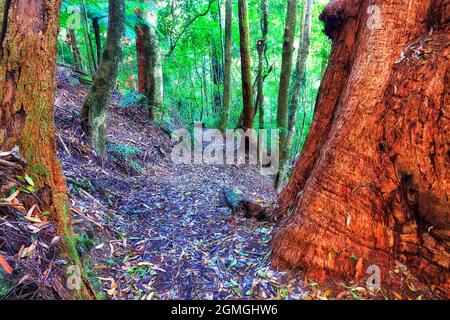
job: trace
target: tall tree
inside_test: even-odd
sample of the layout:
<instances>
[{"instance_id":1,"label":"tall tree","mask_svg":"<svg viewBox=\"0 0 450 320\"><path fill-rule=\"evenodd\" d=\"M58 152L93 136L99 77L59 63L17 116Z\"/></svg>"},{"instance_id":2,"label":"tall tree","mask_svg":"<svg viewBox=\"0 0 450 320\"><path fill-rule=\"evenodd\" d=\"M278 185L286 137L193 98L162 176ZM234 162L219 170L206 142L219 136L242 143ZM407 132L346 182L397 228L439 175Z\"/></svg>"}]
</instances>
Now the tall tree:
<instances>
[{"instance_id":1,"label":"tall tree","mask_svg":"<svg viewBox=\"0 0 450 320\"><path fill-rule=\"evenodd\" d=\"M333 41L329 65L319 92L312 128L290 181L279 199L279 214L291 213L278 230L273 245L273 263L275 267L301 269L317 281L324 281L329 275L352 280L367 276L366 271L369 266L380 267L382 279L386 279L396 259L410 266L412 270L449 288L449 271L450 263L449 244L450 222L448 218L449 199L448 174L448 136L449 118L442 115L448 114L448 57L450 49L447 45L449 37L448 0L418 0L405 2L390 0L340 0L329 3L320 18L325 21L325 31Z\"/></svg>"},{"instance_id":2,"label":"tall tree","mask_svg":"<svg viewBox=\"0 0 450 320\"><path fill-rule=\"evenodd\" d=\"M261 38L257 41L258 61L257 84L257 94L255 108L255 112L259 110L259 127L261 130L264 126L264 94L263 90L264 78L263 72L265 63L267 66L267 60L265 56L267 47L268 23L267 0L261 0L261 19L260 23L261 29Z\"/></svg>"},{"instance_id":3,"label":"tall tree","mask_svg":"<svg viewBox=\"0 0 450 320\"><path fill-rule=\"evenodd\" d=\"M0 150L9 150L15 146L19 146L23 156L28 163L27 174L33 179L35 186L38 190L37 194L42 201L39 205L43 211L48 211L58 227L58 231L62 240L61 252L70 265L82 266L75 247L68 205L66 183L56 156L55 133L53 110L55 92L57 41L61 1L47 0L38 1L12 0L0 2L0 9L5 22L0 26L2 45L0 56ZM83 273L83 285L79 291L73 292L76 298L88 298L94 295L88 288L89 282Z\"/></svg>"},{"instance_id":4,"label":"tall tree","mask_svg":"<svg viewBox=\"0 0 450 320\"><path fill-rule=\"evenodd\" d=\"M306 73L306 63L309 55L310 47L311 18L312 4L312 0L306 0L303 12L302 26L301 28L299 46L296 65L296 69L292 81L288 107L289 114L288 117L287 138L284 144L280 150L280 168L275 180L275 187L278 188L282 186L286 178L287 170L291 155L292 144L295 131L295 125L297 118L297 114L301 91L305 81Z\"/></svg>"},{"instance_id":5,"label":"tall tree","mask_svg":"<svg viewBox=\"0 0 450 320\"><path fill-rule=\"evenodd\" d=\"M158 26L157 7L158 9L158 0L145 0L143 1L152 4L151 10L145 10L143 14L146 23L143 28L144 32L145 69L145 93L147 100L147 104L149 108L149 119L152 121L158 117L163 103L163 74L159 38L156 30Z\"/></svg>"},{"instance_id":6,"label":"tall tree","mask_svg":"<svg viewBox=\"0 0 450 320\"><path fill-rule=\"evenodd\" d=\"M92 38L91 38L89 25L88 21L88 17L84 0L80 0L81 19L83 23L83 29L84 39L87 47L87 58L90 72L92 77L94 77L95 71L96 71L98 66L97 66L92 42Z\"/></svg>"},{"instance_id":7,"label":"tall tree","mask_svg":"<svg viewBox=\"0 0 450 320\"><path fill-rule=\"evenodd\" d=\"M95 150L100 154L106 153L106 143L105 138L107 122L107 112L111 97L116 84L120 62L122 58L122 47L121 42L125 29L125 4L124 0L109 0L108 27L108 33L100 65L97 71L92 85L89 92L86 97L81 112L81 119L91 139L92 144Z\"/></svg>"},{"instance_id":8,"label":"tall tree","mask_svg":"<svg viewBox=\"0 0 450 320\"><path fill-rule=\"evenodd\" d=\"M138 18L138 22L135 26L136 40L136 53L138 73L138 92L144 94L145 92L145 83L146 63L145 59L146 59L144 43L144 27L145 23L142 22L142 9L138 8L134 11Z\"/></svg>"},{"instance_id":9,"label":"tall tree","mask_svg":"<svg viewBox=\"0 0 450 320\"><path fill-rule=\"evenodd\" d=\"M101 39L100 30L99 17L93 17L92 19L92 23L94 31L94 34L96 46L96 64L99 65L101 60L102 51L101 50Z\"/></svg>"},{"instance_id":10,"label":"tall tree","mask_svg":"<svg viewBox=\"0 0 450 320\"><path fill-rule=\"evenodd\" d=\"M243 129L252 129L254 120L254 109L251 67L250 42L249 35L248 1L247 0L239 0L238 3L239 20L240 42L241 65L242 85L243 109Z\"/></svg>"},{"instance_id":11,"label":"tall tree","mask_svg":"<svg viewBox=\"0 0 450 320\"><path fill-rule=\"evenodd\" d=\"M282 62L280 74L280 78L278 96L277 121L277 126L280 131L279 146L280 150L283 150L286 140L287 135L288 117L289 88L291 76L294 39L297 17L297 12L299 0L287 0L285 25L283 45L282 56Z\"/></svg>"},{"instance_id":12,"label":"tall tree","mask_svg":"<svg viewBox=\"0 0 450 320\"><path fill-rule=\"evenodd\" d=\"M81 71L83 70L82 60L80 52L80 50L74 29L69 29L68 32L68 36L72 50L74 61L74 67Z\"/></svg>"},{"instance_id":13,"label":"tall tree","mask_svg":"<svg viewBox=\"0 0 450 320\"><path fill-rule=\"evenodd\" d=\"M210 11L210 15L213 21L215 22L211 31L211 48L210 53L211 67L212 71L211 73L212 81L214 85L213 89L213 93L214 111L217 112L221 107L221 91L222 75L223 71L221 51L220 30L220 23L219 16L220 4L218 0L218 7L212 6ZM219 32L215 31L219 28Z\"/></svg>"},{"instance_id":14,"label":"tall tree","mask_svg":"<svg viewBox=\"0 0 450 320\"><path fill-rule=\"evenodd\" d=\"M226 0L225 19L225 38L224 61L225 59L224 68L224 77L223 100L223 104L220 125L219 123L219 128L222 132L226 130L230 112L231 92L231 74L232 52L232 0Z\"/></svg>"}]
</instances>

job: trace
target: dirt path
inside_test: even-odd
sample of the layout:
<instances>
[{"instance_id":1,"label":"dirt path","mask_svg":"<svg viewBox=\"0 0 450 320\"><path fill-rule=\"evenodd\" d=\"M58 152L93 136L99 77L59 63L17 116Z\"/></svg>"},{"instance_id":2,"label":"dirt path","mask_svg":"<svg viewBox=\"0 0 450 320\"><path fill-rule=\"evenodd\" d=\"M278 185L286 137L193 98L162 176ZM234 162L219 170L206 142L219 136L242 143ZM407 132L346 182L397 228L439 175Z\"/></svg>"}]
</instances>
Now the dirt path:
<instances>
[{"instance_id":1,"label":"dirt path","mask_svg":"<svg viewBox=\"0 0 450 320\"><path fill-rule=\"evenodd\" d=\"M133 263L139 261L144 268L145 262L154 264L147 269L154 269L143 277L141 272L134 280L139 283L150 281L151 286L160 298L200 299L215 298L273 298L288 292L280 282L281 275L270 270L268 266L270 252L269 245L273 224L234 216L224 203L222 192L224 185L237 185L242 189L254 195L263 195L263 202L271 201L270 184L249 167L203 166L172 166L161 171L149 192L139 188L133 198L139 200L129 210L131 223L134 227L128 230L130 239L129 243L138 254Z\"/></svg>"},{"instance_id":2,"label":"dirt path","mask_svg":"<svg viewBox=\"0 0 450 320\"><path fill-rule=\"evenodd\" d=\"M93 154L80 128L77 115L86 88L64 80L68 77L60 73L56 109L56 120L58 127L58 150L68 182L71 196L76 230L81 235L80 250L89 261L91 277L99 290L106 292L106 299L181 299L300 298L303 285L297 276L290 279L285 275L271 270L269 266L270 242L274 224L236 216L226 206L223 195L223 187L238 187L247 194L269 205L275 197L270 181L260 175L258 170L251 166L208 166L174 165L170 160L171 142L169 137L156 127L147 124L141 108L132 107L121 108L116 98L110 110L108 139L109 147L109 160L101 160ZM102 234L101 238L90 239L93 234Z\"/></svg>"},{"instance_id":3,"label":"dirt path","mask_svg":"<svg viewBox=\"0 0 450 320\"><path fill-rule=\"evenodd\" d=\"M87 271L100 296L109 299L326 299L334 297L341 299L388 299L435 297L436 292L417 282L401 263L392 272L392 285L397 289L373 293L363 288L364 282L334 283L321 287L309 279L305 282L302 273L279 273L270 268L270 243L275 225L270 222L244 218L231 213L224 202L223 187L238 187L248 195L268 205L276 196L269 180L259 174L257 168L250 166L209 166L174 165L170 159L172 143L168 135L154 125L148 125L143 109L137 106L120 107L120 96L116 95L110 108L108 132L108 159L100 159L92 151L80 127L78 112L87 88L69 81L70 76L59 70L56 110L58 152L68 183L75 230L79 236L77 246L85 261Z\"/></svg>"}]
</instances>

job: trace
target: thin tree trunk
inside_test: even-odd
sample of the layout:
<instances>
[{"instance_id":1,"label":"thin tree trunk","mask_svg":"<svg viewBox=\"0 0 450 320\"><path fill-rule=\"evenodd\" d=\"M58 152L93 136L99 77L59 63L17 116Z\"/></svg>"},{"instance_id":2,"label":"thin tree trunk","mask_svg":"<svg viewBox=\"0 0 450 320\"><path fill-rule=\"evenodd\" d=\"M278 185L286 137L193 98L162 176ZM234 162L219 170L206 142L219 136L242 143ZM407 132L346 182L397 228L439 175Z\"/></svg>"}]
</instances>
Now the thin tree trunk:
<instances>
[{"instance_id":1,"label":"thin tree trunk","mask_svg":"<svg viewBox=\"0 0 450 320\"><path fill-rule=\"evenodd\" d=\"M286 142L288 122L288 112L289 90L291 75L294 38L297 18L297 9L299 0L287 0L286 15L282 56L282 64L280 74L280 79L278 95L277 123L278 129L280 130L279 147L282 151Z\"/></svg>"},{"instance_id":2,"label":"thin tree trunk","mask_svg":"<svg viewBox=\"0 0 450 320\"><path fill-rule=\"evenodd\" d=\"M261 39L257 41L258 61L257 86L257 94L255 108L255 112L259 110L259 129L264 129L264 94L263 90L264 80L263 74L264 66L265 61L267 65L267 60L265 55L267 48L268 22L267 4L267 0L261 0L261 11L262 11L260 24L261 28ZM260 156L263 148L262 143L262 139L259 139L258 144L258 160L260 163Z\"/></svg>"},{"instance_id":3,"label":"thin tree trunk","mask_svg":"<svg viewBox=\"0 0 450 320\"><path fill-rule=\"evenodd\" d=\"M255 111L259 111L259 127L261 130L264 126L264 96L263 87L264 79L263 74L265 58L265 54L267 47L268 23L267 0L261 0L261 5L262 15L260 23L261 27L261 39L257 41L258 61L257 86L257 94L255 107Z\"/></svg>"},{"instance_id":4,"label":"thin tree trunk","mask_svg":"<svg viewBox=\"0 0 450 320\"><path fill-rule=\"evenodd\" d=\"M74 60L74 64L75 68L81 71L83 70L83 68L81 56L80 51L76 37L75 30L73 29L69 29L69 37L73 55Z\"/></svg>"},{"instance_id":5,"label":"thin tree trunk","mask_svg":"<svg viewBox=\"0 0 450 320\"><path fill-rule=\"evenodd\" d=\"M143 32L142 25L136 25L135 27L136 39L136 53L137 57L138 77L138 92L144 94L145 92L145 74L146 70L145 65L145 59L144 40L144 36Z\"/></svg>"},{"instance_id":6,"label":"thin tree trunk","mask_svg":"<svg viewBox=\"0 0 450 320\"><path fill-rule=\"evenodd\" d=\"M331 276L349 280L365 278L368 266L379 266L383 283L389 282L389 272L398 260L408 265L413 272L445 288L450 289L450 244L448 152L448 108L449 81L448 76L449 37L448 0L402 1L342 0L329 3L321 17L325 22L325 32L334 40L328 68L319 92L313 123L300 158L295 167L291 179L278 201L280 216L291 214L281 224L273 243L273 265L278 268L302 269L308 277L321 282ZM368 5L378 5L382 14L380 23L368 24Z\"/></svg>"},{"instance_id":7,"label":"thin tree trunk","mask_svg":"<svg viewBox=\"0 0 450 320\"><path fill-rule=\"evenodd\" d=\"M245 130L249 129L253 129L254 115L255 112L253 102L253 94L251 68L250 43L249 31L248 2L247 0L238 0L239 21L240 41L241 67L242 81L243 110L243 127Z\"/></svg>"},{"instance_id":8,"label":"thin tree trunk","mask_svg":"<svg viewBox=\"0 0 450 320\"><path fill-rule=\"evenodd\" d=\"M80 0L81 16L84 26L83 31L84 29L84 36L87 47L87 51L89 68L91 73L91 76L94 77L97 66L95 59L95 55L92 42L90 31L86 9L84 0Z\"/></svg>"},{"instance_id":9,"label":"thin tree trunk","mask_svg":"<svg viewBox=\"0 0 450 320\"><path fill-rule=\"evenodd\" d=\"M291 155L292 144L295 131L295 125L297 118L297 114L300 97L300 94L306 80L306 63L309 55L310 47L311 18L312 8L312 0L306 0L300 37L299 47L296 66L289 101L289 114L286 140L280 151L281 158L280 159L280 168L275 180L275 188L279 188L283 186L286 176Z\"/></svg>"},{"instance_id":10,"label":"thin tree trunk","mask_svg":"<svg viewBox=\"0 0 450 320\"><path fill-rule=\"evenodd\" d=\"M146 59L144 41L144 32L149 31L145 29L145 21L143 21L144 18L142 13L143 9L138 7L134 12L136 14L138 21L134 28L136 35L136 53L138 73L138 92L145 95L145 89L146 63ZM140 0L141 4L145 2L145 0Z\"/></svg>"},{"instance_id":11,"label":"thin tree trunk","mask_svg":"<svg viewBox=\"0 0 450 320\"><path fill-rule=\"evenodd\" d=\"M155 29L157 26L157 12L148 10L144 12L144 18L147 22L143 29L144 38L145 66L146 73L145 76L145 94L147 98L147 102L149 109L149 120L153 121L160 117L163 103L163 74L160 47L158 35ZM143 1L156 4L156 0L145 0ZM154 21L155 25L149 26L150 21Z\"/></svg>"},{"instance_id":12,"label":"thin tree trunk","mask_svg":"<svg viewBox=\"0 0 450 320\"><path fill-rule=\"evenodd\" d=\"M219 27L219 35L214 32L215 27L211 31L211 48L210 52L212 72L211 73L213 85L213 91L214 113L217 113L218 110L220 110L222 104L221 89L221 82L223 70L222 69L222 63L220 37L220 22L218 18L220 6L216 7L212 7L210 11L210 15L212 19Z\"/></svg>"},{"instance_id":13,"label":"thin tree trunk","mask_svg":"<svg viewBox=\"0 0 450 320\"><path fill-rule=\"evenodd\" d=\"M223 132L226 130L230 112L231 94L231 74L232 52L232 0L226 0L225 29L225 50L224 57L225 55L224 76L223 103L221 119L219 129Z\"/></svg>"},{"instance_id":14,"label":"thin tree trunk","mask_svg":"<svg viewBox=\"0 0 450 320\"><path fill-rule=\"evenodd\" d=\"M85 99L81 113L82 122L88 133L91 139L92 144L97 153L105 155L106 150L106 143L105 138L107 123L107 112L111 97L116 84L119 68L119 64L122 58L122 47L121 42L125 27L125 5L124 0L109 0L108 33L102 58L101 63L97 72L90 90Z\"/></svg>"},{"instance_id":15,"label":"thin tree trunk","mask_svg":"<svg viewBox=\"0 0 450 320\"><path fill-rule=\"evenodd\" d=\"M37 189L37 195L42 202L38 204L42 210L50 212L53 219L57 226L57 231L61 239L60 253L70 266L76 266L83 269L73 241L73 233L69 211L66 182L56 155L55 137L55 127L53 119L53 110L56 82L57 35L59 28L59 17L61 1L47 0L35 1L13 0L0 2L5 19L2 28L2 47L0 58L0 150L10 150L17 145L23 153L22 155L28 163L26 171L33 180ZM82 272L82 289L72 292L75 298L90 298L96 296L90 288L89 280ZM45 12L45 20L42 18Z\"/></svg>"},{"instance_id":16,"label":"thin tree trunk","mask_svg":"<svg viewBox=\"0 0 450 320\"><path fill-rule=\"evenodd\" d=\"M99 21L98 17L96 17L92 19L92 21L94 32L96 47L96 60L97 66L100 64L101 60L102 51L101 47L101 43L100 28Z\"/></svg>"}]
</instances>

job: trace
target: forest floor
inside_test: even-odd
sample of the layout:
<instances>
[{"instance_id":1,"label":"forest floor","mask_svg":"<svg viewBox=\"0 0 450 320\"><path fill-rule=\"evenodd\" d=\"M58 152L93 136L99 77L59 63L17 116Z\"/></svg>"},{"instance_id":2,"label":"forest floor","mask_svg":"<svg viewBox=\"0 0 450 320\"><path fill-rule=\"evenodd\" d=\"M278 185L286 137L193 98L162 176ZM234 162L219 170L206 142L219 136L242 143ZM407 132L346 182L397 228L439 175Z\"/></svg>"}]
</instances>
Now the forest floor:
<instances>
[{"instance_id":1,"label":"forest floor","mask_svg":"<svg viewBox=\"0 0 450 320\"><path fill-rule=\"evenodd\" d=\"M263 205L270 206L276 197L271 180L260 175L255 166L201 165L174 165L170 158L172 143L169 136L155 125L149 125L141 107L134 105L122 107L120 95L115 95L110 108L108 140L108 159L102 160L93 153L80 127L78 115L87 87L78 83L69 70L59 67L56 113L58 153L68 182L75 230L78 235L78 249L82 254L94 285L102 298L113 299L360 299L374 298L405 299L436 298L433 290L417 282L402 265L398 267L399 291L372 293L359 283L346 284L338 283L322 288L300 274L279 272L270 268L270 243L275 226L273 222L249 219L233 214L226 205L223 195L224 187L237 187Z\"/></svg>"}]
</instances>

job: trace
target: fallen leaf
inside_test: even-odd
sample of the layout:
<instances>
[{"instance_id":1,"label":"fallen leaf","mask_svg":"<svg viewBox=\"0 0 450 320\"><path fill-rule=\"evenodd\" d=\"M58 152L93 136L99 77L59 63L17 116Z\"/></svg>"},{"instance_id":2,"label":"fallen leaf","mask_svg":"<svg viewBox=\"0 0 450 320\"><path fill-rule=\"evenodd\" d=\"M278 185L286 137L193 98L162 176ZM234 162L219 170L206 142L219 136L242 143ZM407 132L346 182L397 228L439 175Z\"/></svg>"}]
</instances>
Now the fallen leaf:
<instances>
[{"instance_id":1,"label":"fallen leaf","mask_svg":"<svg viewBox=\"0 0 450 320\"><path fill-rule=\"evenodd\" d=\"M4 270L7 274L11 274L13 271L12 267L9 264L5 258L0 254L0 264L3 268Z\"/></svg>"}]
</instances>

